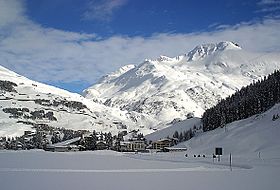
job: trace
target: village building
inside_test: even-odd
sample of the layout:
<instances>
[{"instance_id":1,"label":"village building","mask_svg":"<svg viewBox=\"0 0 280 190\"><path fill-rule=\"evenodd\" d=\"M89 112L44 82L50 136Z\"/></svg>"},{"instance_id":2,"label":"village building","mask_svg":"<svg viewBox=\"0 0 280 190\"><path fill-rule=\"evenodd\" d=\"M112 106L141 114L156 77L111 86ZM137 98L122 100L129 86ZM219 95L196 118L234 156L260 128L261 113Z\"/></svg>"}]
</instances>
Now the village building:
<instances>
[{"instance_id":1,"label":"village building","mask_svg":"<svg viewBox=\"0 0 280 190\"><path fill-rule=\"evenodd\" d=\"M34 131L24 131L24 136L26 137L30 137L36 135L36 132Z\"/></svg>"},{"instance_id":2,"label":"village building","mask_svg":"<svg viewBox=\"0 0 280 190\"><path fill-rule=\"evenodd\" d=\"M82 136L81 140L85 142L89 142L92 141L93 137L90 135L82 135Z\"/></svg>"},{"instance_id":3,"label":"village building","mask_svg":"<svg viewBox=\"0 0 280 190\"><path fill-rule=\"evenodd\" d=\"M152 143L152 149L161 150L162 150L167 147L170 147L174 145L174 141L172 139L166 138L165 139L161 139L157 141L153 142Z\"/></svg>"},{"instance_id":4,"label":"village building","mask_svg":"<svg viewBox=\"0 0 280 190\"><path fill-rule=\"evenodd\" d=\"M121 141L120 143L121 147L121 151L134 152L138 152L145 151L146 147L146 146L145 142L140 140L135 140L137 141Z\"/></svg>"},{"instance_id":5,"label":"village building","mask_svg":"<svg viewBox=\"0 0 280 190\"><path fill-rule=\"evenodd\" d=\"M120 151L129 152L138 152L145 151L146 149L146 145L144 141L140 140L136 140L134 141L121 141L120 144Z\"/></svg>"}]
</instances>

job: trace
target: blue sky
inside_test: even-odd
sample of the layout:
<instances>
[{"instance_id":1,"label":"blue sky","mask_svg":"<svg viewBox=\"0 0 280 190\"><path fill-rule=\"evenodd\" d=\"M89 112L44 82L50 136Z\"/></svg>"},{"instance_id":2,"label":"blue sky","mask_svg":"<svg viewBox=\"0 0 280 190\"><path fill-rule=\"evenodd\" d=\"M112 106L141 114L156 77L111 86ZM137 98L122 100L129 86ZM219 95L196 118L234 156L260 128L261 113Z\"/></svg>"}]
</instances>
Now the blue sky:
<instances>
[{"instance_id":1,"label":"blue sky","mask_svg":"<svg viewBox=\"0 0 280 190\"><path fill-rule=\"evenodd\" d=\"M117 0L58 0L54 1L46 0L27 0L27 14L34 21L46 27L52 27L57 29L78 32L94 33L103 38L109 37L113 35L142 36L150 36L155 33L164 33L168 32L175 33L184 33L214 30L211 26L224 25L234 25L243 22L247 22L256 19L261 19L265 16L270 15L276 15L277 11L262 11L269 3L264 7L260 2L262 1L248 0L207 0L203 1L191 0ZM114 1L116 5L111 5Z\"/></svg>"},{"instance_id":2,"label":"blue sky","mask_svg":"<svg viewBox=\"0 0 280 190\"><path fill-rule=\"evenodd\" d=\"M214 1L172 0L0 0L0 64L31 79L60 87L71 91L80 93L84 89L97 81L100 77L121 67L128 64L138 64L146 58L155 58L162 54L169 56L175 56L187 52L199 44L228 40L237 42L245 49L249 51L280 51L280 0L218 0Z\"/></svg>"}]
</instances>

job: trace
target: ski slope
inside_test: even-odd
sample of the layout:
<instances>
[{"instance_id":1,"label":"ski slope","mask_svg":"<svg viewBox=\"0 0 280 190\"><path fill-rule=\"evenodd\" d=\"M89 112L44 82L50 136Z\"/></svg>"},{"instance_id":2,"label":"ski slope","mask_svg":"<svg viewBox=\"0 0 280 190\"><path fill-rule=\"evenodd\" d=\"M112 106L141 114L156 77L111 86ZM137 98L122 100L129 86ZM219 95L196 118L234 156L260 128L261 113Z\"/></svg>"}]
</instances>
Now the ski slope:
<instances>
[{"instance_id":1,"label":"ski slope","mask_svg":"<svg viewBox=\"0 0 280 190\"><path fill-rule=\"evenodd\" d=\"M277 104L269 110L264 113L256 115L246 119L227 124L225 128L219 128L215 130L203 133L197 134L197 136L189 141L182 143L187 147L189 151L198 154L212 154L214 150L213 147L223 147L225 156L231 153L235 155L249 155L254 157L260 153L262 158L268 157L272 159L275 158L280 158L280 119L272 120L273 115L280 115L280 104Z\"/></svg>"},{"instance_id":2,"label":"ski slope","mask_svg":"<svg viewBox=\"0 0 280 190\"><path fill-rule=\"evenodd\" d=\"M151 141L155 141L168 137L173 137L173 135L175 132L176 131L179 133L192 129L193 131L193 127L196 126L197 128L200 127L201 123L201 119L199 118L190 118L192 119L188 119L176 122L177 123L171 123L167 125L167 127L160 130L158 130L145 136L145 137L149 143L150 139Z\"/></svg>"}]
</instances>

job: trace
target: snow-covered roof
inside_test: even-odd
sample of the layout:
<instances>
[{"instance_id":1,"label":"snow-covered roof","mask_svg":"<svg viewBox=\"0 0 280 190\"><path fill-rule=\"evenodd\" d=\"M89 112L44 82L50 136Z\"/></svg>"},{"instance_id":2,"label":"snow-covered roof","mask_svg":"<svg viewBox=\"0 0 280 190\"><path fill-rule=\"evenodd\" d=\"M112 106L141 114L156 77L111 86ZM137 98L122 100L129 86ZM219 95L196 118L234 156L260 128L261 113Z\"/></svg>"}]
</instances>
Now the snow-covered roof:
<instances>
[{"instance_id":1,"label":"snow-covered roof","mask_svg":"<svg viewBox=\"0 0 280 190\"><path fill-rule=\"evenodd\" d=\"M50 145L53 146L66 146L71 144L72 143L79 141L81 138L82 137L77 137L75 138L61 142Z\"/></svg>"},{"instance_id":2,"label":"snow-covered roof","mask_svg":"<svg viewBox=\"0 0 280 190\"><path fill-rule=\"evenodd\" d=\"M172 139L166 138L164 138L156 141L157 142L170 141L171 143Z\"/></svg>"},{"instance_id":3,"label":"snow-covered roof","mask_svg":"<svg viewBox=\"0 0 280 190\"><path fill-rule=\"evenodd\" d=\"M96 144L102 143L106 144L106 141L96 141Z\"/></svg>"},{"instance_id":4,"label":"snow-covered roof","mask_svg":"<svg viewBox=\"0 0 280 190\"><path fill-rule=\"evenodd\" d=\"M120 141L121 146L122 145L136 143L143 143L145 142L141 140L138 140L134 141Z\"/></svg>"},{"instance_id":5,"label":"snow-covered roof","mask_svg":"<svg viewBox=\"0 0 280 190\"><path fill-rule=\"evenodd\" d=\"M172 150L187 150L187 148L185 147L165 147L165 149Z\"/></svg>"}]
</instances>

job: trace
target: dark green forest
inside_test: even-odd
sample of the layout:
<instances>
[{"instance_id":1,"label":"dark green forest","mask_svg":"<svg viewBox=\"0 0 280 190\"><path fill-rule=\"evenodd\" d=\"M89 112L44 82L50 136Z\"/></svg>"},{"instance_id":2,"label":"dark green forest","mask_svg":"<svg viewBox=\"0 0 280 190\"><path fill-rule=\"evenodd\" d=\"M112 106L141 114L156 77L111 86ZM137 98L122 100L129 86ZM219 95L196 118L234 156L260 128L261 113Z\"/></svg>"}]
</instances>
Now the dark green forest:
<instances>
[{"instance_id":1,"label":"dark green forest","mask_svg":"<svg viewBox=\"0 0 280 190\"><path fill-rule=\"evenodd\" d=\"M208 131L213 130L219 127L223 127L227 124L238 120L245 119L251 116L265 112L276 104L280 102L280 71L276 70L275 72L264 78L245 87L244 87L231 96L221 100L218 104L211 108L205 111L202 118L203 127L203 131Z\"/></svg>"}]
</instances>

